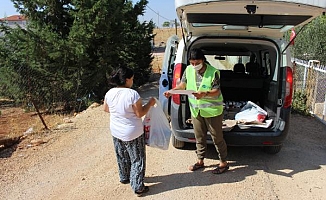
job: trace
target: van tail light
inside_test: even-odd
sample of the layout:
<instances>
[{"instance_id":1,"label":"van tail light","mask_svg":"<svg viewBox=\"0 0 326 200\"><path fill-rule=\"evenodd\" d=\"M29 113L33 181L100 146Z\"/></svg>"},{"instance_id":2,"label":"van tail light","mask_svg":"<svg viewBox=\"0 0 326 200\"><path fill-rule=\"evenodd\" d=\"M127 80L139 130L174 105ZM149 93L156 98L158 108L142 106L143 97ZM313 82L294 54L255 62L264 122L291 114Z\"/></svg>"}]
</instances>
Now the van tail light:
<instances>
[{"instance_id":1,"label":"van tail light","mask_svg":"<svg viewBox=\"0 0 326 200\"><path fill-rule=\"evenodd\" d=\"M286 67L286 92L285 97L284 108L286 108L290 107L292 103L293 93L293 72L291 68L290 67Z\"/></svg>"},{"instance_id":2,"label":"van tail light","mask_svg":"<svg viewBox=\"0 0 326 200\"><path fill-rule=\"evenodd\" d=\"M172 85L172 88L175 88L178 83L179 83L181 79L181 75L182 65L183 64L179 63L175 65L174 69ZM180 105L180 95L178 94L173 94L172 96L172 100L175 104Z\"/></svg>"}]
</instances>

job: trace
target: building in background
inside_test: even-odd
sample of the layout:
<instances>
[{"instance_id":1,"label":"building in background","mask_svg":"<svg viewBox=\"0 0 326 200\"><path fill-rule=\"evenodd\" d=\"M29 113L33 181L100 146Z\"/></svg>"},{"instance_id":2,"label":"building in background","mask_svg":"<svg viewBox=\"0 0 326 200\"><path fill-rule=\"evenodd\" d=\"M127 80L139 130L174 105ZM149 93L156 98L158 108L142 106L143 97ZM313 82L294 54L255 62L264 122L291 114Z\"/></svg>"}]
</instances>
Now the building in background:
<instances>
[{"instance_id":1,"label":"building in background","mask_svg":"<svg viewBox=\"0 0 326 200\"><path fill-rule=\"evenodd\" d=\"M13 15L11 16L5 17L0 19L0 22L4 23L4 24L9 26L11 28L16 28L17 26L21 26L19 27L26 29L28 19L27 21L27 18L23 15ZM4 33L0 32L0 36L4 35L2 34Z\"/></svg>"}]
</instances>

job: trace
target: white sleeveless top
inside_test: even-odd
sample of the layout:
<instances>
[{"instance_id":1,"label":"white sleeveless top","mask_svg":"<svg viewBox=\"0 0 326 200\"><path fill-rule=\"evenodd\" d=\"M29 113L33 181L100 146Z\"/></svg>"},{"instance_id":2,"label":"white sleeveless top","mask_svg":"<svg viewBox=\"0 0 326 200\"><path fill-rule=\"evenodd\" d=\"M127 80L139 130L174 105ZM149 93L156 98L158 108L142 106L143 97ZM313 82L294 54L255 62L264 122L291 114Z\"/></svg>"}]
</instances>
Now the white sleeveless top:
<instances>
[{"instance_id":1,"label":"white sleeveless top","mask_svg":"<svg viewBox=\"0 0 326 200\"><path fill-rule=\"evenodd\" d=\"M110 111L110 128L112 136L113 136L123 141L130 141L137 138L143 134L143 127L141 118L137 117L131 105L135 104L141 98L138 92L132 89L128 88L112 88L107 92L105 96L105 100L108 106Z\"/></svg>"}]
</instances>

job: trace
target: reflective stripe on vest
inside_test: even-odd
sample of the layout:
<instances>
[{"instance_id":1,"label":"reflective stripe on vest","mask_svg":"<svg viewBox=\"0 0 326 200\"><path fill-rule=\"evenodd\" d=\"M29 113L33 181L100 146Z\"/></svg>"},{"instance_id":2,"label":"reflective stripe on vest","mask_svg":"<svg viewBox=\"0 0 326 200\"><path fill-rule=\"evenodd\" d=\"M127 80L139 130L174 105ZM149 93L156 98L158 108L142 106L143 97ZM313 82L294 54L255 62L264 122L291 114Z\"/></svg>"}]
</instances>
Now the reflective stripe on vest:
<instances>
[{"instance_id":1,"label":"reflective stripe on vest","mask_svg":"<svg viewBox=\"0 0 326 200\"><path fill-rule=\"evenodd\" d=\"M197 100L194 96L190 95L188 96L190 107L191 112L194 117L198 117L197 116L199 112L202 117L213 117L222 114L223 110L223 97L221 93L219 96L215 97L210 97L199 99ZM212 83L215 77L216 72L219 76L219 71L213 67L207 64L206 65L207 67L204 73L202 81L199 87L200 88L197 88L196 81L196 73L197 73L193 68L192 66L188 66L186 70L188 71L186 73L187 77L187 89L197 91L203 91L203 92L211 90ZM194 81L189 81L192 80Z\"/></svg>"},{"instance_id":2,"label":"reflective stripe on vest","mask_svg":"<svg viewBox=\"0 0 326 200\"><path fill-rule=\"evenodd\" d=\"M194 97L196 96L190 95L187 97L190 99L190 98L194 100L193 101L191 100L189 100L189 102L192 107L196 107L200 109L202 108L206 108L219 106L223 105L223 102L217 101L212 101L204 103L198 104L193 104L191 103L198 100ZM201 100L203 102L205 101L203 97Z\"/></svg>"}]
</instances>

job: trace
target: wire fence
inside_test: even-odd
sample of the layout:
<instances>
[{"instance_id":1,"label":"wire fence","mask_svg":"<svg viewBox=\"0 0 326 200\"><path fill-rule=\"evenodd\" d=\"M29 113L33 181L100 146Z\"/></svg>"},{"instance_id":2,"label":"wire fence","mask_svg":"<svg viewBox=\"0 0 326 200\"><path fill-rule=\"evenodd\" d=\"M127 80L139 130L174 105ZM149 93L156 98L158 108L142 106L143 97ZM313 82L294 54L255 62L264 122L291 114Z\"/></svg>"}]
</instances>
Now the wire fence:
<instances>
[{"instance_id":1,"label":"wire fence","mask_svg":"<svg viewBox=\"0 0 326 200\"><path fill-rule=\"evenodd\" d=\"M50 130L60 123L64 123L62 119L64 115L71 115L75 112L79 112L89 104L91 93L83 94L79 92L78 85L79 78L64 79L63 76L50 74L46 76L38 71L27 66L13 67L0 66L0 150L3 148L19 141L25 133L33 132L34 133L45 130Z\"/></svg>"},{"instance_id":2,"label":"wire fence","mask_svg":"<svg viewBox=\"0 0 326 200\"><path fill-rule=\"evenodd\" d=\"M309 112L316 117L326 124L326 66L320 65L320 62L316 60L312 60L306 61L305 60L293 59L294 83L294 92L296 93L300 92L306 95L306 105Z\"/></svg>"}]
</instances>

